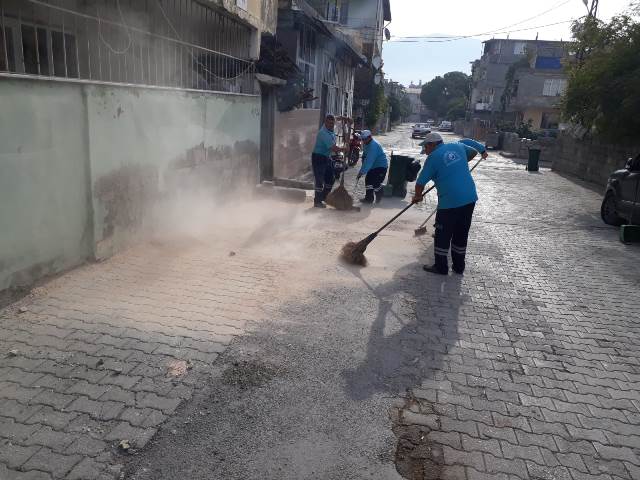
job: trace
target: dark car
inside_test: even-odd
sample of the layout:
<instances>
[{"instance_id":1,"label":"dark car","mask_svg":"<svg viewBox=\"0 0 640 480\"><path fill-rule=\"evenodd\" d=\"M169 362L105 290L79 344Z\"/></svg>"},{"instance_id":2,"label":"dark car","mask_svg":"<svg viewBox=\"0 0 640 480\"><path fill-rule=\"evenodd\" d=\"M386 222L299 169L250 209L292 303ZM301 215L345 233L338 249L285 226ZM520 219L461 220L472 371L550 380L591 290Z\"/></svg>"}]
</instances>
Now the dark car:
<instances>
[{"instance_id":1,"label":"dark car","mask_svg":"<svg viewBox=\"0 0 640 480\"><path fill-rule=\"evenodd\" d=\"M601 215L604 222L610 225L618 226L627 223L631 224L640 221L640 205L637 204L640 200L640 154L637 157L628 159L625 169L616 171L610 175L601 209Z\"/></svg>"}]
</instances>

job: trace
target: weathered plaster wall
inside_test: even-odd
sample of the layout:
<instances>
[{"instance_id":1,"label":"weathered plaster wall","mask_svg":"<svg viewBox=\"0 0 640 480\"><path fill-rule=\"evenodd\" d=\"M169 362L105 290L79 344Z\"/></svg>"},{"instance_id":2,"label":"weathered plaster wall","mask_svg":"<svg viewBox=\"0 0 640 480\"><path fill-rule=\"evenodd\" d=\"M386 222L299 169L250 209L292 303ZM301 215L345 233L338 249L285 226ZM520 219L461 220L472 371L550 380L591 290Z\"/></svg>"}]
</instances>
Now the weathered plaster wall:
<instances>
[{"instance_id":1,"label":"weathered plaster wall","mask_svg":"<svg viewBox=\"0 0 640 480\"><path fill-rule=\"evenodd\" d=\"M0 291L11 286L27 284L42 276L74 266L89 258L105 258L128 246L153 228L158 215L175 197L187 192L222 197L243 186L256 184L258 180L260 133L260 97L247 96L41 81L2 79L0 83L0 99L3 109L0 131Z\"/></svg>"},{"instance_id":2,"label":"weathered plaster wall","mask_svg":"<svg viewBox=\"0 0 640 480\"><path fill-rule=\"evenodd\" d=\"M90 86L87 92L87 103L89 123L89 144L91 156L91 177L95 218L96 258L108 257L128 244L154 224L153 210L182 192L200 190L221 196L237 186L257 183L260 136L260 97L203 94L195 92Z\"/></svg>"},{"instance_id":3,"label":"weathered plaster wall","mask_svg":"<svg viewBox=\"0 0 640 480\"><path fill-rule=\"evenodd\" d=\"M2 110L0 117L0 291L12 286L28 284L36 278L55 273L79 264L90 255L92 236L89 201L85 111L82 90L77 86L26 80L1 80L0 85L0 103Z\"/></svg>"},{"instance_id":4,"label":"weathered plaster wall","mask_svg":"<svg viewBox=\"0 0 640 480\"><path fill-rule=\"evenodd\" d=\"M297 109L287 112L280 112L275 115L274 169L274 175L279 178L296 178L311 170L311 155L319 128L320 116L320 111L316 109Z\"/></svg>"}]
</instances>

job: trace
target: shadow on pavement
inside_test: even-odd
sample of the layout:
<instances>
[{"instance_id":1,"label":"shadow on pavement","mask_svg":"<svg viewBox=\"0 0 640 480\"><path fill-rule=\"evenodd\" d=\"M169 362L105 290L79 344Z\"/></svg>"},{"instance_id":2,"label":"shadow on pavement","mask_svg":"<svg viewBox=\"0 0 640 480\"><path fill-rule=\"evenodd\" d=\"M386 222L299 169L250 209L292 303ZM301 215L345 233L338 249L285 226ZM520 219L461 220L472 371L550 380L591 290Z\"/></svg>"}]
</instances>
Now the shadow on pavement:
<instances>
[{"instance_id":1,"label":"shadow on pavement","mask_svg":"<svg viewBox=\"0 0 640 480\"><path fill-rule=\"evenodd\" d=\"M349 269L378 299L378 312L371 325L366 357L355 369L344 370L343 375L346 380L346 392L352 399L363 400L379 392L402 394L411 388L419 388L424 380L433 378L441 368L449 347L458 340L458 319L460 307L465 303L465 297L461 295L462 276L439 277L423 272L421 263L416 262L405 266L395 274L393 280L374 288L365 281L358 270L354 268ZM409 306L412 315L404 315L409 321L394 312L394 297L400 297L401 309ZM385 336L385 330L395 328L389 323L390 318L396 319L399 330Z\"/></svg>"}]
</instances>

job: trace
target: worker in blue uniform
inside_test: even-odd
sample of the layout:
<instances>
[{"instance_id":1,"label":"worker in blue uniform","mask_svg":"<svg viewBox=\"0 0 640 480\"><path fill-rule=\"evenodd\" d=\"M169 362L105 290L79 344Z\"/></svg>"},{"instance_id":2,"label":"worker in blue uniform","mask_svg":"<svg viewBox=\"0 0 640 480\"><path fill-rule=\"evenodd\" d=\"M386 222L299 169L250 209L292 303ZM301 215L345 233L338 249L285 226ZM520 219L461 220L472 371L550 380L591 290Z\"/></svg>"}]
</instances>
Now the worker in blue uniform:
<instances>
[{"instance_id":1,"label":"worker in blue uniform","mask_svg":"<svg viewBox=\"0 0 640 480\"><path fill-rule=\"evenodd\" d=\"M364 197L361 202L370 204L374 202L379 203L383 198L382 184L387 175L388 165L388 159L381 145L372 137L372 133L368 130L363 130L360 135L364 145L363 152L362 166L357 176L358 179L365 175L365 184L366 192Z\"/></svg>"},{"instance_id":2,"label":"worker in blue uniform","mask_svg":"<svg viewBox=\"0 0 640 480\"><path fill-rule=\"evenodd\" d=\"M423 266L425 271L436 274L447 275L449 271L448 262L449 251L451 253L453 271L463 275L465 268L465 259L469 233L476 202L478 198L475 184L467 163L480 153L486 158L486 148L474 140L468 139L454 143L444 143L442 136L438 133L429 133L423 144L424 150L428 157L416 183L414 202L421 202L425 185L430 181L434 182L438 195L438 209L436 215L434 248L435 264ZM481 152L468 145L474 145L482 150Z\"/></svg>"},{"instance_id":3,"label":"worker in blue uniform","mask_svg":"<svg viewBox=\"0 0 640 480\"><path fill-rule=\"evenodd\" d=\"M314 176L314 185L315 191L314 206L318 208L326 208L324 201L332 189L335 181L335 176L333 164L331 159L332 153L344 152L348 149L336 146L337 137L334 131L336 119L335 115L327 115L322 126L317 135L316 142L312 154L312 169ZM347 117L338 117L343 121L350 121Z\"/></svg>"}]
</instances>

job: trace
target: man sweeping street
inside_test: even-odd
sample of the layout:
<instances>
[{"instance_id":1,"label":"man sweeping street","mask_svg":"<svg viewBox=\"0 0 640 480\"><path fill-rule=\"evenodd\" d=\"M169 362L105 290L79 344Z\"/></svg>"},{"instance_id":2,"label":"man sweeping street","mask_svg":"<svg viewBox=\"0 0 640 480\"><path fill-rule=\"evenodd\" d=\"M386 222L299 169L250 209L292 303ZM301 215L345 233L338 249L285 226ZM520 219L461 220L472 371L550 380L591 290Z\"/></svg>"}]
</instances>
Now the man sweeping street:
<instances>
[{"instance_id":1,"label":"man sweeping street","mask_svg":"<svg viewBox=\"0 0 640 480\"><path fill-rule=\"evenodd\" d=\"M348 149L336 146L337 137L334 131L336 119L335 115L327 115L323 125L317 135L315 146L312 153L312 170L314 175L315 185L314 207L319 208L326 208L324 201L331 191L335 181L335 175L331 157L332 153L344 152ZM350 119L343 117L338 117L339 120L350 122Z\"/></svg>"},{"instance_id":2,"label":"man sweeping street","mask_svg":"<svg viewBox=\"0 0 640 480\"><path fill-rule=\"evenodd\" d=\"M424 142L424 150L428 157L416 183L414 202L421 201L425 185L430 181L434 181L438 195L438 209L436 214L434 251L435 257L434 265L422 267L425 271L436 274L447 275L449 270L448 265L448 255L451 250L453 272L463 275L465 268L465 258L469 233L475 204L478 199L476 187L467 163L480 153L485 159L487 154L484 146L470 139L459 142L445 144L441 135L437 133L429 133ZM469 144L474 145L482 151L472 148Z\"/></svg>"},{"instance_id":3,"label":"man sweeping street","mask_svg":"<svg viewBox=\"0 0 640 480\"><path fill-rule=\"evenodd\" d=\"M365 130L361 132L361 138L364 144L363 153L362 166L360 171L357 176L358 179L365 175L366 194L361 202L370 204L374 202L379 203L382 199L383 194L382 189L382 184L386 176L388 168L388 159L382 147L372 136L370 130Z\"/></svg>"}]
</instances>

